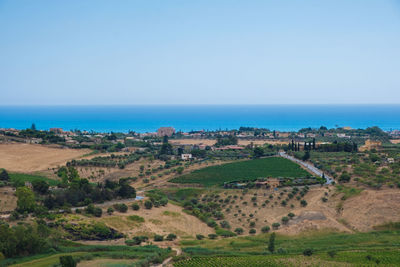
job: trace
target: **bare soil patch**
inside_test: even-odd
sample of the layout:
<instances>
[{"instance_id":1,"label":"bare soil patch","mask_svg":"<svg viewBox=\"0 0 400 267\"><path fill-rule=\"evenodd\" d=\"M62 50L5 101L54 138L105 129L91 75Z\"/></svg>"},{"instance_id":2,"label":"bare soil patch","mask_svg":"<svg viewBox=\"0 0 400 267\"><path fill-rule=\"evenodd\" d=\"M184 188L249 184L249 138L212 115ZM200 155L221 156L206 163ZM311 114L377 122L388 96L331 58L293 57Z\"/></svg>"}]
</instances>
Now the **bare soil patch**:
<instances>
[{"instance_id":1,"label":"bare soil patch","mask_svg":"<svg viewBox=\"0 0 400 267\"><path fill-rule=\"evenodd\" d=\"M64 165L67 161L78 158L90 152L88 149L79 149L57 148L42 145L28 144L0 144L0 168L3 168L13 172L23 172L27 173L47 170L50 168L54 168L61 165Z\"/></svg>"},{"instance_id":2,"label":"bare soil patch","mask_svg":"<svg viewBox=\"0 0 400 267\"><path fill-rule=\"evenodd\" d=\"M389 189L377 190L367 189L360 193L360 195L350 198L344 202L342 216L348 224L360 231L368 231L373 230L373 226L380 225L389 222L396 222L400 221L400 191L397 189Z\"/></svg>"}]
</instances>

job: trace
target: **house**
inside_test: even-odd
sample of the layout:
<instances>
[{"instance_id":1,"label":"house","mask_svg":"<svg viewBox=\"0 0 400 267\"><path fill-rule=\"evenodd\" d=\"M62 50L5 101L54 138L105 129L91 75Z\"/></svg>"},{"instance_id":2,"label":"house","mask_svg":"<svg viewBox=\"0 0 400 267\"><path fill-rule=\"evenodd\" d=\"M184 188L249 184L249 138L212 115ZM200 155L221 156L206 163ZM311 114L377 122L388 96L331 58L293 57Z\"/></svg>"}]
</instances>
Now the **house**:
<instances>
[{"instance_id":1,"label":"house","mask_svg":"<svg viewBox=\"0 0 400 267\"><path fill-rule=\"evenodd\" d=\"M394 159L395 158L387 158L387 163L392 164L395 162Z\"/></svg>"},{"instance_id":2,"label":"house","mask_svg":"<svg viewBox=\"0 0 400 267\"><path fill-rule=\"evenodd\" d=\"M187 160L191 160L192 158L192 154L181 154L181 159L186 161Z\"/></svg>"},{"instance_id":3,"label":"house","mask_svg":"<svg viewBox=\"0 0 400 267\"><path fill-rule=\"evenodd\" d=\"M160 127L157 131L157 136L162 137L166 136L170 137L171 136L175 133L175 129L172 127Z\"/></svg>"}]
</instances>

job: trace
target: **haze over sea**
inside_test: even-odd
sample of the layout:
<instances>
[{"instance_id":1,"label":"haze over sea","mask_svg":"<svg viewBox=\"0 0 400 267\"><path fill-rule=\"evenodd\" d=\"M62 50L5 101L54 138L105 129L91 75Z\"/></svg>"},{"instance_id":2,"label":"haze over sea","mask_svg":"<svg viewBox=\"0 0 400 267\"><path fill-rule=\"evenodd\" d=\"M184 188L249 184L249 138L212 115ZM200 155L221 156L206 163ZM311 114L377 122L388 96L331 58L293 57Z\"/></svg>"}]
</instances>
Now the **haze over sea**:
<instances>
[{"instance_id":1,"label":"haze over sea","mask_svg":"<svg viewBox=\"0 0 400 267\"><path fill-rule=\"evenodd\" d=\"M241 126L257 127L285 131L297 130L307 127L316 127L325 126L329 128L348 126L355 128L365 128L371 126L378 126L384 130L400 129L400 105L250 105L206 105L176 106L146 105L141 106L0 106L0 128L9 128L24 129L30 127L33 122L38 129L47 129L57 127L67 130L76 129L100 132L126 132L130 131L143 132L153 132L162 126L172 126L177 130L187 131L196 130L237 129Z\"/></svg>"}]
</instances>

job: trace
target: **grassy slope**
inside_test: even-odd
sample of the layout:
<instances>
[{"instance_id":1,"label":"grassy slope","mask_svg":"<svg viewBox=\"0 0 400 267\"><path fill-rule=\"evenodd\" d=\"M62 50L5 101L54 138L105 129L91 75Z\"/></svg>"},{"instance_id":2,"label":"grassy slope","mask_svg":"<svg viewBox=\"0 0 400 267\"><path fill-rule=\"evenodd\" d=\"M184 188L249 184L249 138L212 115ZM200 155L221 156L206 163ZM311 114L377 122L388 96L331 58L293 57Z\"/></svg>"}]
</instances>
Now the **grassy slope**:
<instances>
[{"instance_id":1,"label":"grassy slope","mask_svg":"<svg viewBox=\"0 0 400 267\"><path fill-rule=\"evenodd\" d=\"M309 173L301 168L300 166L287 159L275 157L266 158L236 162L215 166L210 166L176 178L171 180L171 182L180 183L194 183L201 184L205 186L211 186L225 183L223 182L242 181L246 180L250 181L262 177L292 177L294 178L307 176Z\"/></svg>"}]
</instances>

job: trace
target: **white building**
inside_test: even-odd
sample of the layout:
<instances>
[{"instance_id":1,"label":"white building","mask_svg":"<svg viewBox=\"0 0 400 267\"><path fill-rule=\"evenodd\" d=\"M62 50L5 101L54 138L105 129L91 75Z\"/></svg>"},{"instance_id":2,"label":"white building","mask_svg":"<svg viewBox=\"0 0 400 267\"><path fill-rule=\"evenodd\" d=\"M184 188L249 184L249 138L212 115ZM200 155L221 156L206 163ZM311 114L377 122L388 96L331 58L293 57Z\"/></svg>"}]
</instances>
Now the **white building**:
<instances>
[{"instance_id":1,"label":"white building","mask_svg":"<svg viewBox=\"0 0 400 267\"><path fill-rule=\"evenodd\" d=\"M181 154L181 159L184 160L188 160L192 159L192 154Z\"/></svg>"}]
</instances>

